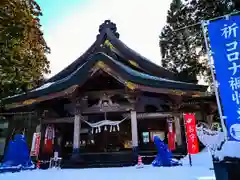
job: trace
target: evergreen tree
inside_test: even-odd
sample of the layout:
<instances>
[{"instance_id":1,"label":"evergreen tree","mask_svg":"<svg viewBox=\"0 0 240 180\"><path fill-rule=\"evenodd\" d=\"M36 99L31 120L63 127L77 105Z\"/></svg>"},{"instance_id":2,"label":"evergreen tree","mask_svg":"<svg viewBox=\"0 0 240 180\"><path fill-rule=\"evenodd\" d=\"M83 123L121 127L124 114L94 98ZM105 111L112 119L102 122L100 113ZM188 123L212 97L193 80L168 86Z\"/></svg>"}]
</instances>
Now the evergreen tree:
<instances>
[{"instance_id":1,"label":"evergreen tree","mask_svg":"<svg viewBox=\"0 0 240 180\"><path fill-rule=\"evenodd\" d=\"M1 0L0 3L0 71L0 98L17 93L20 93L35 86L43 77L43 74L49 72L49 62L46 57L46 53L49 53L50 51L43 37L39 20L39 16L42 16L41 10L38 4L33 0Z\"/></svg>"},{"instance_id":2,"label":"evergreen tree","mask_svg":"<svg viewBox=\"0 0 240 180\"><path fill-rule=\"evenodd\" d=\"M179 80L183 81L192 82L197 82L197 76L203 76L209 82L211 81L210 74L209 66L207 61L203 35L202 33L201 24L200 24L202 20L206 20L227 14L233 10L232 2L228 0L215 1L203 0L185 0L183 4L181 0L173 0L170 6L167 17L167 24L163 29L160 36L160 43L162 55L162 65L168 69L178 73Z\"/></svg>"}]
</instances>

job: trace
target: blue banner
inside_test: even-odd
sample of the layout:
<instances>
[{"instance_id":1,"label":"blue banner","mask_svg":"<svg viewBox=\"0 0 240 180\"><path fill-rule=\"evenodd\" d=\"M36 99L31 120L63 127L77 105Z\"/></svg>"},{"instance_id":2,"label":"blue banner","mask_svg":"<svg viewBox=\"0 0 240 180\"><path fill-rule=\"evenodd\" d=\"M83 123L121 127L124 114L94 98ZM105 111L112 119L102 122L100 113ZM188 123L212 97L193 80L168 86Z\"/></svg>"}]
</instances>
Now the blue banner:
<instances>
[{"instance_id":1,"label":"blue banner","mask_svg":"<svg viewBox=\"0 0 240 180\"><path fill-rule=\"evenodd\" d=\"M233 16L228 19L223 19L215 21L209 23L208 27L208 31L210 42L211 49L216 73L216 79L219 84L220 98L222 103L223 113L226 117L225 121L227 127L229 140L240 141L240 55L240 16Z\"/></svg>"}]
</instances>

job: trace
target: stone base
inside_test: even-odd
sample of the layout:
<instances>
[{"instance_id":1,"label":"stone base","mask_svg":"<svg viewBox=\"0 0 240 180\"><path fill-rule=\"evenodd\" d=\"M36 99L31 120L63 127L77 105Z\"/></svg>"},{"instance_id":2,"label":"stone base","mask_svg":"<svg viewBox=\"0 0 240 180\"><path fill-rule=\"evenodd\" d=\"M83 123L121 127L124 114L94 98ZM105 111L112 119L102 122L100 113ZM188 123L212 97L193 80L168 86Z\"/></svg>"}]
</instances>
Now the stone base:
<instances>
[{"instance_id":1,"label":"stone base","mask_svg":"<svg viewBox=\"0 0 240 180\"><path fill-rule=\"evenodd\" d=\"M70 160L73 162L75 161L80 162L81 161L80 150L81 149L73 149L73 152L72 152Z\"/></svg>"},{"instance_id":2,"label":"stone base","mask_svg":"<svg viewBox=\"0 0 240 180\"><path fill-rule=\"evenodd\" d=\"M64 159L63 162L63 168L88 168L107 167L120 167L136 165L132 163L132 152L130 151L128 152L118 152L98 153L81 153L81 156L78 152L78 155L76 152L71 155L70 158L71 159Z\"/></svg>"}]
</instances>

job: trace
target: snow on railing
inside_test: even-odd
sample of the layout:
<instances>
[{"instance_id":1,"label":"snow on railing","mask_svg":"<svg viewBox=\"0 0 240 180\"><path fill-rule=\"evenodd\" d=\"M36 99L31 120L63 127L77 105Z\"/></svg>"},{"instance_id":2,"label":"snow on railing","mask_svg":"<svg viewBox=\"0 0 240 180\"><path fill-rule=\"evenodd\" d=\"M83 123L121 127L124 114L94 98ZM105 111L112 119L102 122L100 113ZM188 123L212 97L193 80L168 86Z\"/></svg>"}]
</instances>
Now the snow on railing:
<instances>
[{"instance_id":1,"label":"snow on railing","mask_svg":"<svg viewBox=\"0 0 240 180\"><path fill-rule=\"evenodd\" d=\"M208 148L211 152L213 155L217 150L221 149L221 147L224 142L224 133L221 131L213 130L205 123L199 123L197 126L197 133L198 137L202 144Z\"/></svg>"},{"instance_id":2,"label":"snow on railing","mask_svg":"<svg viewBox=\"0 0 240 180\"><path fill-rule=\"evenodd\" d=\"M197 125L197 134L199 139L202 143L202 144L208 148L212 155L215 159L220 161L224 160L225 157L236 158L240 158L240 142L234 141L225 141L224 133L222 131L218 130L214 130L211 128L205 123L202 123L202 122Z\"/></svg>"}]
</instances>

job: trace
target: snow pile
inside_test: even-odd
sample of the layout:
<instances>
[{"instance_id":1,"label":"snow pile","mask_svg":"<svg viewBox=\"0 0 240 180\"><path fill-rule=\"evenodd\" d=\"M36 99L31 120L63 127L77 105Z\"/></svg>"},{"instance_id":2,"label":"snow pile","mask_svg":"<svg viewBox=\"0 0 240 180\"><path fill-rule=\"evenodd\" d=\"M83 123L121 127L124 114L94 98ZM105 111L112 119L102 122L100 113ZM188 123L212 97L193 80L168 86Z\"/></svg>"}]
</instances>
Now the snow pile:
<instances>
[{"instance_id":1,"label":"snow pile","mask_svg":"<svg viewBox=\"0 0 240 180\"><path fill-rule=\"evenodd\" d=\"M223 145L221 149L222 150L219 150L215 151L214 156L216 158L221 161L225 158L224 157L240 158L240 142L234 141L226 141Z\"/></svg>"},{"instance_id":2,"label":"snow pile","mask_svg":"<svg viewBox=\"0 0 240 180\"><path fill-rule=\"evenodd\" d=\"M200 152L197 154L191 155L192 163L193 166L205 167L209 169L209 168L213 168L213 163L211 153L209 152L207 148L204 149ZM190 166L189 159L189 155L188 155L181 159L181 160L184 166Z\"/></svg>"}]
</instances>

